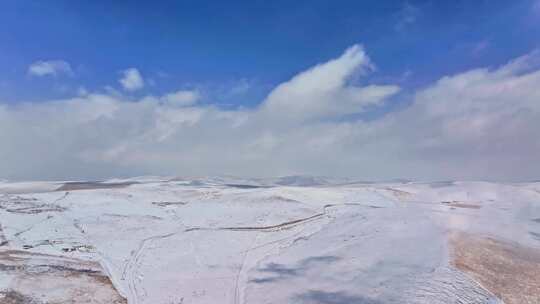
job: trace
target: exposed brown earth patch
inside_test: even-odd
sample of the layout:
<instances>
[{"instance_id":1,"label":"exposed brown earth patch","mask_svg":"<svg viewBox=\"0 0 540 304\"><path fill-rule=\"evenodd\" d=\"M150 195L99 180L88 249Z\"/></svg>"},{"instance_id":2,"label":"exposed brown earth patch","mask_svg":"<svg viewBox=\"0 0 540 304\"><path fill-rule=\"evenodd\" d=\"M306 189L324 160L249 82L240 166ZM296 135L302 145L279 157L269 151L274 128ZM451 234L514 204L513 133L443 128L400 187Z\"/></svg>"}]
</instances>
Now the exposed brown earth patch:
<instances>
[{"instance_id":1,"label":"exposed brown earth patch","mask_svg":"<svg viewBox=\"0 0 540 304\"><path fill-rule=\"evenodd\" d=\"M8 286L0 286L0 303L14 304L45 303L65 304L70 303L123 304L128 303L114 288L110 280L98 263L51 255L32 253L15 250L0 251L0 278L8 282Z\"/></svg>"},{"instance_id":2,"label":"exposed brown earth patch","mask_svg":"<svg viewBox=\"0 0 540 304\"><path fill-rule=\"evenodd\" d=\"M62 212L66 210L66 208L53 204L42 203L42 202L34 198L30 198L18 196L12 196L6 195L0 198L0 208L6 211L11 213L28 214L36 214L46 212Z\"/></svg>"},{"instance_id":3,"label":"exposed brown earth patch","mask_svg":"<svg viewBox=\"0 0 540 304\"><path fill-rule=\"evenodd\" d=\"M6 291L0 291L0 303L5 304L42 304L36 300L31 298L12 290L8 290Z\"/></svg>"},{"instance_id":4,"label":"exposed brown earth patch","mask_svg":"<svg viewBox=\"0 0 540 304\"><path fill-rule=\"evenodd\" d=\"M183 202L179 201L180 202L152 202L153 205L156 205L161 207L176 206L180 205L184 205L188 204L187 202Z\"/></svg>"},{"instance_id":5,"label":"exposed brown earth patch","mask_svg":"<svg viewBox=\"0 0 540 304\"><path fill-rule=\"evenodd\" d=\"M264 226L256 226L234 227L207 228L195 227L186 229L185 232L197 231L212 230L218 230L241 231L272 231L283 230L291 228L299 224L323 217L327 213L320 213L312 216L295 220L289 221L282 223L274 225ZM332 206L333 205L328 205L324 208Z\"/></svg>"},{"instance_id":6,"label":"exposed brown earth patch","mask_svg":"<svg viewBox=\"0 0 540 304\"><path fill-rule=\"evenodd\" d=\"M138 182L122 182L116 183L94 182L69 182L64 184L55 191L68 191L83 190L106 189L113 189L124 188L137 183Z\"/></svg>"},{"instance_id":7,"label":"exposed brown earth patch","mask_svg":"<svg viewBox=\"0 0 540 304\"><path fill-rule=\"evenodd\" d=\"M458 208L475 209L479 209L482 207L479 205L473 204L456 201L445 201L440 203L447 205L451 207Z\"/></svg>"},{"instance_id":8,"label":"exposed brown earth patch","mask_svg":"<svg viewBox=\"0 0 540 304\"><path fill-rule=\"evenodd\" d=\"M383 189L386 190L392 193L393 196L400 200L406 200L411 198L412 197L412 193L405 191L393 188L388 187Z\"/></svg>"},{"instance_id":9,"label":"exposed brown earth patch","mask_svg":"<svg viewBox=\"0 0 540 304\"><path fill-rule=\"evenodd\" d=\"M301 203L300 201L282 196L280 195L272 195L265 198L263 199L266 201L273 202L277 201L291 203Z\"/></svg>"},{"instance_id":10,"label":"exposed brown earth patch","mask_svg":"<svg viewBox=\"0 0 540 304\"><path fill-rule=\"evenodd\" d=\"M0 247L4 246L8 244L8 241L3 231L2 225L0 222Z\"/></svg>"},{"instance_id":11,"label":"exposed brown earth patch","mask_svg":"<svg viewBox=\"0 0 540 304\"><path fill-rule=\"evenodd\" d=\"M468 274L507 304L525 304L540 303L540 251L514 243L462 233L457 233L452 235L450 240L453 248L452 255L453 263L456 268Z\"/></svg>"}]
</instances>

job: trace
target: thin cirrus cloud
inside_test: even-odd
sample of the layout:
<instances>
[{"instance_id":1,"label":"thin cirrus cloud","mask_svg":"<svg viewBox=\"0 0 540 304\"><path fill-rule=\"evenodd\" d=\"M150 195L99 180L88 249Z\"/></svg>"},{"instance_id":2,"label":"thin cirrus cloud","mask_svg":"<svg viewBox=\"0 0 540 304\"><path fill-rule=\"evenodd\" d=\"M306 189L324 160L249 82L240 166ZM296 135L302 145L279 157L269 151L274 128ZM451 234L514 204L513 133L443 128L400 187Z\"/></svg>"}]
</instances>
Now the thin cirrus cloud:
<instances>
[{"instance_id":1,"label":"thin cirrus cloud","mask_svg":"<svg viewBox=\"0 0 540 304\"><path fill-rule=\"evenodd\" d=\"M72 69L69 63L65 61L61 60L49 60L47 61L37 61L31 64L28 68L28 74L32 76L40 77L45 76L57 76L62 74L67 75L72 75L73 73Z\"/></svg>"},{"instance_id":2,"label":"thin cirrus cloud","mask_svg":"<svg viewBox=\"0 0 540 304\"><path fill-rule=\"evenodd\" d=\"M119 94L90 93L69 99L53 100L36 104L0 104L0 142L11 144L0 146L0 169L3 178L20 179L54 179L101 178L148 174L171 175L200 175L229 174L249 176L271 176L291 174L308 174L346 176L365 179L412 178L419 179L457 179L520 180L533 178L540 169L540 138L536 134L540 127L540 75L539 54L535 52L513 60L500 67L475 69L444 77L414 93L412 103L406 108L369 121L342 119L351 114L362 113L388 102L390 97L398 98L399 86L393 84L360 86L350 80L368 73L373 65L361 46L355 45L336 58L299 73L288 81L276 86L256 108L228 110L207 103L197 104L200 92L180 90L159 96L147 96L137 101Z\"/></svg>"},{"instance_id":3,"label":"thin cirrus cloud","mask_svg":"<svg viewBox=\"0 0 540 304\"><path fill-rule=\"evenodd\" d=\"M119 82L125 91L135 91L143 88L145 84L144 80L140 72L135 68L130 68L123 71L122 72L122 76L119 80Z\"/></svg>"},{"instance_id":4,"label":"thin cirrus cloud","mask_svg":"<svg viewBox=\"0 0 540 304\"><path fill-rule=\"evenodd\" d=\"M417 20L421 13L421 12L420 8L411 4L407 2L405 2L402 7L398 14L398 21L395 26L395 29L399 31L403 30L408 26L414 24Z\"/></svg>"}]
</instances>

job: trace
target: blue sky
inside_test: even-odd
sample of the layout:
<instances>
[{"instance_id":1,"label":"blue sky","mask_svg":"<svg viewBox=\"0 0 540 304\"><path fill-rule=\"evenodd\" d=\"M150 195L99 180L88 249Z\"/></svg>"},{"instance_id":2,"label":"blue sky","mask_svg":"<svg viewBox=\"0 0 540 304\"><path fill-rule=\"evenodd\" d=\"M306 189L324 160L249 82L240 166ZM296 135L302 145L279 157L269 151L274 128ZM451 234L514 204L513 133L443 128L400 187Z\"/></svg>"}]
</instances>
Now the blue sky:
<instances>
[{"instance_id":1,"label":"blue sky","mask_svg":"<svg viewBox=\"0 0 540 304\"><path fill-rule=\"evenodd\" d=\"M133 66L156 83L139 92L165 92L179 86L206 86L212 91L244 81L250 83L250 91L224 103L247 105L258 103L272 87L290 78L299 71L339 55L345 48L356 43L363 44L378 69L363 81L399 82L406 88L423 86L444 75L453 74L474 67L498 65L538 47L540 31L533 1L518 1L46 1L4 1L0 15L3 25L0 29L0 84L0 99L11 102L48 99L69 96L80 86L93 90L116 85L119 71ZM68 61L75 74L63 79L27 77L28 65L37 60L54 60ZM210 95L209 102L219 103L222 98Z\"/></svg>"},{"instance_id":2,"label":"blue sky","mask_svg":"<svg viewBox=\"0 0 540 304\"><path fill-rule=\"evenodd\" d=\"M442 179L523 180L538 179L540 170L540 57L540 1L75 1L7 1L0 12L0 137L0 179L98 179L138 175L209 175L272 176L294 174L343 176L366 179L412 178L425 180Z\"/></svg>"}]
</instances>

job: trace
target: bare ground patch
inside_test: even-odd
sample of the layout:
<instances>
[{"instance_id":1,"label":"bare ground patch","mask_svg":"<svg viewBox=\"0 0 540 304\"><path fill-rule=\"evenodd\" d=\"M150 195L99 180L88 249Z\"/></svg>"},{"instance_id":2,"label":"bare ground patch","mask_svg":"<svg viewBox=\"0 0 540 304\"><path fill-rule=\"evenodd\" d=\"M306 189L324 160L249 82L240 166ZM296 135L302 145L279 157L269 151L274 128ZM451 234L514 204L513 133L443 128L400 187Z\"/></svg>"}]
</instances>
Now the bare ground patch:
<instances>
[{"instance_id":1,"label":"bare ground patch","mask_svg":"<svg viewBox=\"0 0 540 304\"><path fill-rule=\"evenodd\" d=\"M0 291L0 303L5 304L40 304L42 303L38 301L13 290L9 290L5 291Z\"/></svg>"},{"instance_id":2,"label":"bare ground patch","mask_svg":"<svg viewBox=\"0 0 540 304\"><path fill-rule=\"evenodd\" d=\"M540 303L540 251L532 248L522 246L518 244L495 239L471 235L464 233L455 233L451 237L453 263L456 268L468 274L490 291L500 298L507 304L525 304Z\"/></svg>"},{"instance_id":3,"label":"bare ground patch","mask_svg":"<svg viewBox=\"0 0 540 304\"><path fill-rule=\"evenodd\" d=\"M177 206L185 205L189 204L187 202L179 201L175 202L169 201L154 201L156 202L152 202L152 204L157 206L162 207Z\"/></svg>"},{"instance_id":4,"label":"bare ground patch","mask_svg":"<svg viewBox=\"0 0 540 304\"><path fill-rule=\"evenodd\" d=\"M113 304L127 304L126 300L116 291L111 282L98 263L51 255L33 253L15 250L0 251L0 278L4 282L8 282L7 286L0 286L0 303L18 304L23 303L53 303L57 304L78 303Z\"/></svg>"},{"instance_id":5,"label":"bare ground patch","mask_svg":"<svg viewBox=\"0 0 540 304\"><path fill-rule=\"evenodd\" d=\"M457 208L475 209L479 209L483 206L480 205L462 202L456 201L443 201L442 204L452 207Z\"/></svg>"},{"instance_id":6,"label":"bare ground patch","mask_svg":"<svg viewBox=\"0 0 540 304\"><path fill-rule=\"evenodd\" d=\"M1 222L0 224L0 247L4 246L8 244L8 241L4 234Z\"/></svg>"},{"instance_id":7,"label":"bare ground patch","mask_svg":"<svg viewBox=\"0 0 540 304\"><path fill-rule=\"evenodd\" d=\"M116 183L96 182L66 182L55 191L68 191L83 190L106 189L113 189L124 188L137 183L138 182L120 182Z\"/></svg>"},{"instance_id":8,"label":"bare ground patch","mask_svg":"<svg viewBox=\"0 0 540 304\"><path fill-rule=\"evenodd\" d=\"M407 191L402 190L394 188L388 187L387 188L383 188L383 190L385 190L389 192L395 197L399 200L401 201L410 199L413 195L413 194Z\"/></svg>"},{"instance_id":9,"label":"bare ground patch","mask_svg":"<svg viewBox=\"0 0 540 304\"><path fill-rule=\"evenodd\" d=\"M66 208L53 204L44 203L35 198L31 198L18 196L5 195L0 198L0 209L6 210L6 212L22 214L36 214L46 212L62 212L66 210Z\"/></svg>"}]
</instances>

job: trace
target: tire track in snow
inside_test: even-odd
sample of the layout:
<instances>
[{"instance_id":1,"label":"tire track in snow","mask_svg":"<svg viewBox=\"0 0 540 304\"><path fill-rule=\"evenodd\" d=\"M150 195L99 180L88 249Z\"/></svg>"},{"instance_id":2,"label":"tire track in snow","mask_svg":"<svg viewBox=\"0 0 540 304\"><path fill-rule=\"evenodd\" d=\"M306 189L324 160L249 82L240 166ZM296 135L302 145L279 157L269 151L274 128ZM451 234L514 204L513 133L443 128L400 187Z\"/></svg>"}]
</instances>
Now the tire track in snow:
<instances>
[{"instance_id":1,"label":"tire track in snow","mask_svg":"<svg viewBox=\"0 0 540 304\"><path fill-rule=\"evenodd\" d=\"M355 203L347 203L343 204L330 204L323 206L323 212L307 217L293 220L273 225L257 226L225 227L196 227L184 228L174 232L161 235L152 236L142 240L136 250L133 251L131 257L123 271L122 279L128 279L128 304L138 304L140 299L139 290L137 280L142 280L139 274L140 260L142 255L148 244L155 240L168 238L182 232L186 233L196 231L227 231L248 232L252 231L257 232L272 232L284 230L322 218L328 215L328 209L335 206L362 205ZM240 283L240 278L245 269L246 262L249 252L261 246L254 246L258 237L257 235L252 244L248 250L244 252L241 266L237 274L235 283L234 302L236 304L242 303L244 295L239 287ZM264 259L265 255L260 259Z\"/></svg>"},{"instance_id":2,"label":"tire track in snow","mask_svg":"<svg viewBox=\"0 0 540 304\"><path fill-rule=\"evenodd\" d=\"M129 293L128 298L128 304L139 304L139 294L136 280L143 280L139 273L140 259L148 243L160 239L164 239L185 231L185 229L177 230L177 231L165 234L153 236L143 239L139 244L136 250L134 250L129 261L127 263L123 273L122 279L128 279L128 289Z\"/></svg>"},{"instance_id":3,"label":"tire track in snow","mask_svg":"<svg viewBox=\"0 0 540 304\"><path fill-rule=\"evenodd\" d=\"M258 265L262 260L266 259L275 248L265 251L252 261L248 262L251 252L272 244L280 245L295 237L295 240L283 248L287 248L293 245L299 237L305 233L306 228L304 228L290 236L273 241L258 245L256 245L261 233L257 233L250 247L245 251L243 251L242 263L236 276L235 282L234 299L233 304L243 304L245 301L245 294L247 286L248 271L254 266ZM279 231L295 227L300 224L304 224L328 215L328 209L333 207L344 206L366 206L359 203L345 203L343 204L328 204L323 207L323 212L312 216L290 221L275 225L252 227L228 227L219 229L219 230L240 231L255 231L259 232L274 231ZM316 230L304 236L306 239L323 230L324 224Z\"/></svg>"}]
</instances>

